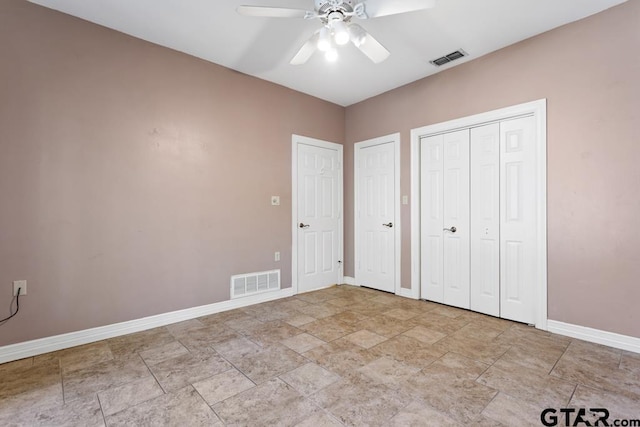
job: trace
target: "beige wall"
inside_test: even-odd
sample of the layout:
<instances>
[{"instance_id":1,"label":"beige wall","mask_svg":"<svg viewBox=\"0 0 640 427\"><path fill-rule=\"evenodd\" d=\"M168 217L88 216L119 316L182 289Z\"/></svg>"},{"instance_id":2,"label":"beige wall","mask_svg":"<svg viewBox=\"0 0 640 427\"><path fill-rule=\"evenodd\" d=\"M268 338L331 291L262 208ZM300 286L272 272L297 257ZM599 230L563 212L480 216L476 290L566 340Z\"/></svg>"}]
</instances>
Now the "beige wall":
<instances>
[{"instance_id":1,"label":"beige wall","mask_svg":"<svg viewBox=\"0 0 640 427\"><path fill-rule=\"evenodd\" d=\"M640 337L640 228L638 224L640 217L640 144L637 134L640 121L640 1L630 1L622 5L586 19L557 29L433 76L416 82L347 108L345 157L346 199L346 275L353 275L353 143L374 137L400 131L402 140L401 194L410 195L410 129L542 98L548 99L548 310L550 319ZM402 282L407 288L410 284L410 207L402 206Z\"/></svg>"},{"instance_id":2,"label":"beige wall","mask_svg":"<svg viewBox=\"0 0 640 427\"><path fill-rule=\"evenodd\" d=\"M0 346L229 299L229 278L231 274L281 268L283 287L291 285L291 133L342 143L344 139L344 108L22 1L2 0L0 9L0 317L5 317L11 297L11 281L28 279L28 295L21 299L20 315L0 328ZM270 207L270 195L281 195L281 207ZM275 250L282 251L282 261L273 263Z\"/></svg>"},{"instance_id":3,"label":"beige wall","mask_svg":"<svg viewBox=\"0 0 640 427\"><path fill-rule=\"evenodd\" d=\"M9 305L12 280L28 279L29 295L22 299L20 316L0 328L0 346L229 299L228 281L231 274L281 267L283 285L291 284L290 206L290 136L294 133L337 142L345 142L346 273L353 276L353 142L400 131L402 136L402 194L409 194L409 129L541 98L548 98L549 315L552 319L640 337L640 313L635 306L640 298L640 249L639 145L633 125L640 122L639 47L640 2L634 1L347 108L341 107L18 0L0 2L0 308ZM403 206L402 284L409 286L410 247L409 206ZM280 194L282 206L270 207L269 196ZM273 251L282 251L282 262L273 263Z\"/></svg>"}]
</instances>

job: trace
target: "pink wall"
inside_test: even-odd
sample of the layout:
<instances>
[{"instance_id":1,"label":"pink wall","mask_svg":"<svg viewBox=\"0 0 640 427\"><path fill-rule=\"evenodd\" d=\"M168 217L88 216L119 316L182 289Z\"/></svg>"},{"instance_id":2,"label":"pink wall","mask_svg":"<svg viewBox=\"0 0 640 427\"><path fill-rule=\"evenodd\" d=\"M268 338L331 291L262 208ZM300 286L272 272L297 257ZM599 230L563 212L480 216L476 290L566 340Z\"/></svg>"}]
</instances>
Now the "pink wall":
<instances>
[{"instance_id":1,"label":"pink wall","mask_svg":"<svg viewBox=\"0 0 640 427\"><path fill-rule=\"evenodd\" d=\"M640 30L640 1L629 2L583 20L557 29L433 76L348 107L346 113L345 175L346 179L345 197L346 275L353 275L353 143L400 131L402 140L401 194L410 195L410 129L542 98L548 99L548 310L550 319L640 337L640 311L637 306L640 296L640 202L640 144L637 137L640 120ZM402 206L402 281L404 286L410 286L410 206Z\"/></svg>"},{"instance_id":2,"label":"pink wall","mask_svg":"<svg viewBox=\"0 0 640 427\"><path fill-rule=\"evenodd\" d=\"M29 295L22 299L20 316L0 328L0 346L229 299L229 275L280 267L284 286L291 284L290 201L291 133L350 144L345 147L346 273L353 276L353 142L400 131L402 136L402 194L409 194L409 129L541 98L548 98L549 314L552 319L640 337L639 284L640 200L638 194L640 149L633 124L640 123L639 47L640 2L631 2L347 108L343 108L20 0L3 0L0 9L0 308L9 305L12 280L28 279ZM410 246L409 207L403 206L402 282L409 286ZM270 207L269 195L281 195L281 207ZM272 262L275 250L282 252L282 262Z\"/></svg>"},{"instance_id":3,"label":"pink wall","mask_svg":"<svg viewBox=\"0 0 640 427\"><path fill-rule=\"evenodd\" d=\"M20 315L0 328L0 345L4 345L221 301L229 299L229 279L232 274L281 268L283 287L291 285L291 133L342 143L344 139L344 108L22 1L3 0L0 4L0 294L1 318L7 314L13 280L28 279L28 295L21 299ZM270 207L270 195L281 195L281 206ZM281 251L282 261L273 263L273 252Z\"/></svg>"}]
</instances>

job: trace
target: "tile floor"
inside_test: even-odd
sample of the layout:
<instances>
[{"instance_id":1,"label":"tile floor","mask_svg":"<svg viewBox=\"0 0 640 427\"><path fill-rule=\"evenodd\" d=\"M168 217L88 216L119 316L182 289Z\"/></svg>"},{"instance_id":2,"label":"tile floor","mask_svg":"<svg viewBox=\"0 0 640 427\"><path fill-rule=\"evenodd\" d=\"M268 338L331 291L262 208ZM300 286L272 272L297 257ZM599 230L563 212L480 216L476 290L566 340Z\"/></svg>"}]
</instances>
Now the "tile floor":
<instances>
[{"instance_id":1,"label":"tile floor","mask_svg":"<svg viewBox=\"0 0 640 427\"><path fill-rule=\"evenodd\" d=\"M341 425L396 426L512 426L541 425L540 414L544 408L587 407L608 408L612 419L640 419L640 355L547 333L520 324L428 302L415 301L364 288L340 286L191 320L168 326L0 365L0 426L121 426L279 425L288 426L337 426Z\"/></svg>"}]
</instances>

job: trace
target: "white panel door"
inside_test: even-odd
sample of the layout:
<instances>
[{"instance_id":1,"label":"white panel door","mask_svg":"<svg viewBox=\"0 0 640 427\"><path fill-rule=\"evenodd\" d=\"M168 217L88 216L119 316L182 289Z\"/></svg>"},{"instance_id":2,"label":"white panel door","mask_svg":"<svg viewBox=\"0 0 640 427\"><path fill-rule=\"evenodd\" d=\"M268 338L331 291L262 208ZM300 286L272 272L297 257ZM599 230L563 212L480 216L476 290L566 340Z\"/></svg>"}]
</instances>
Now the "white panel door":
<instances>
[{"instance_id":1,"label":"white panel door","mask_svg":"<svg viewBox=\"0 0 640 427\"><path fill-rule=\"evenodd\" d=\"M395 192L396 185L395 180L395 147L393 141L370 146L356 147L358 151L358 162L356 176L358 182L356 198L356 212L358 224L358 244L356 266L356 278L357 284L389 292L395 292L396 284L396 262L395 253L396 232L395 204L397 196Z\"/></svg>"},{"instance_id":2,"label":"white panel door","mask_svg":"<svg viewBox=\"0 0 640 427\"><path fill-rule=\"evenodd\" d=\"M500 316L500 215L499 185L500 158L499 154L500 144L500 126L497 122L471 129L470 153L471 195L470 248L471 252L470 261L470 308L475 311L495 316Z\"/></svg>"},{"instance_id":3,"label":"white panel door","mask_svg":"<svg viewBox=\"0 0 640 427\"><path fill-rule=\"evenodd\" d=\"M443 258L443 211L444 139L443 134L422 138L420 142L421 170L420 198L421 202L421 297L434 302L444 303Z\"/></svg>"},{"instance_id":4,"label":"white panel door","mask_svg":"<svg viewBox=\"0 0 640 427\"><path fill-rule=\"evenodd\" d=\"M501 229L500 236L501 247L500 266L501 296L501 317L508 319L531 324L535 324L535 287L539 280L536 267L537 259L536 231L537 227L536 191L536 135L534 117L526 117L501 122L500 129L500 196L501 200L500 225Z\"/></svg>"},{"instance_id":5,"label":"white panel door","mask_svg":"<svg viewBox=\"0 0 640 427\"><path fill-rule=\"evenodd\" d=\"M443 142L444 152L444 195L443 230L444 274L443 278L444 290L444 303L455 306L468 309L470 305L470 283L469 208L469 129L445 134Z\"/></svg>"},{"instance_id":6,"label":"white panel door","mask_svg":"<svg viewBox=\"0 0 640 427\"><path fill-rule=\"evenodd\" d=\"M300 293L337 284L339 279L339 218L341 213L339 209L339 187L341 168L339 151L305 144L299 144L297 166L297 219L298 227L297 244L298 286Z\"/></svg>"},{"instance_id":7,"label":"white panel door","mask_svg":"<svg viewBox=\"0 0 640 427\"><path fill-rule=\"evenodd\" d=\"M468 309L470 304L469 279L469 130L463 130L446 134L421 138L421 222L422 226L421 247L422 266L421 271L421 295L426 299Z\"/></svg>"}]
</instances>

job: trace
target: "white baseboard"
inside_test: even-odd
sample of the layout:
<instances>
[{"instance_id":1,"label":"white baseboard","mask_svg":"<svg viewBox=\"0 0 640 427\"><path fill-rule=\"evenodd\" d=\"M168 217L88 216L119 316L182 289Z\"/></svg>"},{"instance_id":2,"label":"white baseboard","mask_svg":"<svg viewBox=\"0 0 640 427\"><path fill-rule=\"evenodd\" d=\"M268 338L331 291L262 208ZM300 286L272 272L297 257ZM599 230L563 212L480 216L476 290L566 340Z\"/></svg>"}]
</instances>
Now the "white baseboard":
<instances>
[{"instance_id":1,"label":"white baseboard","mask_svg":"<svg viewBox=\"0 0 640 427\"><path fill-rule=\"evenodd\" d=\"M355 278L353 277L348 276L344 276L343 280L345 284L353 286L357 286L355 282Z\"/></svg>"},{"instance_id":2,"label":"white baseboard","mask_svg":"<svg viewBox=\"0 0 640 427\"><path fill-rule=\"evenodd\" d=\"M554 333L580 339L587 341L633 352L640 353L640 338L633 337L591 328L552 320L548 320L547 325L547 330Z\"/></svg>"},{"instance_id":3,"label":"white baseboard","mask_svg":"<svg viewBox=\"0 0 640 427\"><path fill-rule=\"evenodd\" d=\"M191 308L161 314L119 323L69 333L18 343L0 347L0 363L8 362L67 348L154 328L203 316L291 296L293 295L292 287L284 289Z\"/></svg>"},{"instance_id":4,"label":"white baseboard","mask_svg":"<svg viewBox=\"0 0 640 427\"><path fill-rule=\"evenodd\" d=\"M419 297L418 292L414 292L414 289L404 288L401 287L396 293L396 295L417 300Z\"/></svg>"},{"instance_id":5,"label":"white baseboard","mask_svg":"<svg viewBox=\"0 0 640 427\"><path fill-rule=\"evenodd\" d=\"M297 295L307 293L318 291L324 289L328 289L335 286L339 286L336 284L331 284L329 285L323 286L307 290L298 290Z\"/></svg>"}]
</instances>

